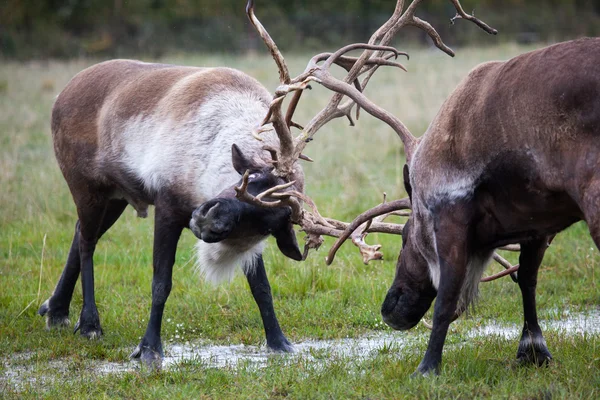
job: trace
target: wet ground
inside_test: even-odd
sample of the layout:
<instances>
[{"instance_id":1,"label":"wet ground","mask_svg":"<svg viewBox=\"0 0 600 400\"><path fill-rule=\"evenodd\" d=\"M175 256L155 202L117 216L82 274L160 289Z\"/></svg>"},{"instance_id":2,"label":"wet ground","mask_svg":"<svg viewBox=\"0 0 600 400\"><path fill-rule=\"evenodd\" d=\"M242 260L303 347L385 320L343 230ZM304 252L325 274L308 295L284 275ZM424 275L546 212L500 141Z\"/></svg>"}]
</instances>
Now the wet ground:
<instances>
[{"instance_id":1,"label":"wet ground","mask_svg":"<svg viewBox=\"0 0 600 400\"><path fill-rule=\"evenodd\" d=\"M408 350L418 342L427 340L429 333L409 334L401 332L385 331L367 335L362 337L331 340L309 340L295 344L296 353L290 354L275 354L260 346L232 345L214 345L203 342L167 345L163 368L167 370L173 369L182 363L196 362L210 368L235 368L243 364L245 367L262 368L272 359L290 363L301 357L319 364L326 364L328 359L347 357L351 359L363 359L376 356L379 352L394 353ZM25 382L43 384L45 380L52 380L62 375L61 379L66 378L73 367L69 359L57 359L44 364L44 370L52 372L45 375L39 371L39 365L33 361L34 353L21 353L14 356L4 363L4 370L0 378L0 384L7 384L18 390ZM539 322L544 332L553 331L566 335L600 334L600 309L596 308L582 313L559 312L562 318ZM485 322L463 333L466 339L494 335L517 342L521 333L521 326ZM134 361L120 362L107 362L90 360L80 367L88 374L118 374L136 371L140 369L139 363Z\"/></svg>"}]
</instances>

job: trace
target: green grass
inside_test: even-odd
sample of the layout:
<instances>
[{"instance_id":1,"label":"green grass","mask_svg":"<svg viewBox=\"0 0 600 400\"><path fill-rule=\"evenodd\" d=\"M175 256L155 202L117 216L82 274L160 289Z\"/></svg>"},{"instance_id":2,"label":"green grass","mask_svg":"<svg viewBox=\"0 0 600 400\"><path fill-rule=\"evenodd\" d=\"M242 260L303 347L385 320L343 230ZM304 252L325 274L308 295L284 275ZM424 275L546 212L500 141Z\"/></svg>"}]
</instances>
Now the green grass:
<instances>
[{"instance_id":1,"label":"green grass","mask_svg":"<svg viewBox=\"0 0 600 400\"><path fill-rule=\"evenodd\" d=\"M263 369L243 364L235 368L214 369L200 362L185 362L174 370L157 373L129 373L103 376L95 373L91 366L102 361L125 361L143 334L150 309L152 218L138 220L131 208L98 244L95 256L96 298L105 335L100 341L87 341L67 330L45 331L43 319L36 314L39 305L50 296L64 266L77 214L54 158L49 125L52 100L74 74L97 60L82 60L70 62L3 63L0 70L0 309L0 397L87 398L443 398L497 397L502 398L597 398L600 394L600 337L596 335L573 336L550 330L545 337L556 361L549 368L519 368L514 358L518 342L493 336L468 339L467 334L479 324L488 321L521 325L522 315L519 288L508 279L482 285L480 303L471 317L454 322L446 344L441 377L426 379L410 379L425 350L427 334L422 325L397 337L417 336L416 345L400 349L390 345L372 357L358 360L320 353L330 361L323 364L304 356L296 358L273 357ZM380 318L379 307L392 280L401 239L375 234L368 241L383 243L386 261L365 266L354 247L346 244L331 267L323 262L331 239L305 263L297 263L282 257L271 243L266 250L266 262L280 322L290 341L355 337L376 331L389 331ZM347 221L380 201L384 190L391 199L403 196L402 175L403 157L400 142L391 129L364 113L354 129L340 118L323 128L304 152L317 161L306 165L307 193L317 201L323 214ZM202 340L217 344L264 345L264 334L258 310L241 274L230 284L213 287L203 282L193 269L193 235L187 231L180 242L174 276L174 287L166 307L162 336L168 353L169 343ZM403 120L414 134L422 134L443 100L470 68L483 61L508 58L529 49L512 46L459 49L454 60L436 51L412 50L407 72L381 69L366 92L371 99ZM540 275L538 306L542 319L562 319L566 310L583 310L600 305L600 273L595 273L600 259L584 224L579 223L557 237L547 254ZM180 56L160 61L202 66L225 65L242 69L272 89L277 86L277 71L271 59L261 56L242 58L205 56ZM330 93L314 84L312 91L305 94L295 118L304 124L328 101ZM288 57L292 73L300 73L310 55ZM10 371L32 378L15 387L1 377ZM71 320L76 322L81 306L81 293L78 285L71 308Z\"/></svg>"}]
</instances>

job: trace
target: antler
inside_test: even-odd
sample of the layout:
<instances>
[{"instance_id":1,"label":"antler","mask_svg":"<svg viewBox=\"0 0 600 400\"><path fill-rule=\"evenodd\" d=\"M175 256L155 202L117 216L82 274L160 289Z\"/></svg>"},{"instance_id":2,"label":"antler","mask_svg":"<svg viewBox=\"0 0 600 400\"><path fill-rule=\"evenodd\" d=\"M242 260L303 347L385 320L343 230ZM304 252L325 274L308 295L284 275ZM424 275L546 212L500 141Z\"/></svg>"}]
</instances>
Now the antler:
<instances>
[{"instance_id":1,"label":"antler","mask_svg":"<svg viewBox=\"0 0 600 400\"><path fill-rule=\"evenodd\" d=\"M370 79L379 66L393 66L406 70L402 65L389 59L401 55L407 55L387 46L398 31L405 26L414 26L425 31L432 39L435 45L450 56L454 56L454 52L444 43L435 29L427 22L415 16L415 11L422 0L413 0L404 11L404 0L398 0L393 14L388 21L374 33L367 44L354 44L346 46L334 53L323 53L312 58L302 74L292 80L284 59L272 38L254 14L254 0L249 0L246 9L247 15L268 48L278 67L281 85L277 89L267 115L258 129L255 136L265 130L264 125L271 123L280 140L281 145L275 163L277 175L287 177L292 175L294 163L301 157L302 150L320 128L330 120L345 116L354 124L350 113L353 106L357 104L357 119L359 107L391 126L403 142L407 161L411 158L418 141L400 120L370 101L362 93ZM311 120L305 128L292 121L293 114L304 89L309 88L309 82L316 82L335 92L328 105ZM451 0L457 12L452 21L461 18L471 21L490 34L496 34L497 31L475 17L464 12L459 0ZM343 81L335 78L328 72L333 63L346 69L348 73ZM295 92L284 118L282 108L283 100L290 92ZM343 54L356 49L364 50L360 57L348 57ZM303 130L296 138L292 137L290 127L296 127ZM349 97L349 101L340 105L344 96ZM358 79L361 74L366 74L361 83Z\"/></svg>"},{"instance_id":2,"label":"antler","mask_svg":"<svg viewBox=\"0 0 600 400\"><path fill-rule=\"evenodd\" d=\"M385 201L381 204L362 213L351 222L342 233L335 236L338 238L330 250L326 259L326 264L330 265L335 257L337 251L348 238L352 238L353 244L358 231L362 239L366 236L370 222L375 220L379 221L390 215L399 215L398 210L403 210L410 209L410 199L406 198L387 203ZM514 282L518 282L516 274L519 268L519 264L514 266L508 261L495 252L493 254L493 260L505 268L505 270L490 276L481 279L481 282L487 282L492 281L509 274ZM521 246L513 244L501 247L500 250L519 252ZM372 259L380 259L383 257L374 257L367 260L364 253L361 248L361 254L366 265ZM402 231L403 225L397 225L398 228L392 233L402 235ZM380 248L379 245L370 246L377 255ZM358 229L366 225L364 229ZM405 214L401 216L409 216Z\"/></svg>"},{"instance_id":3,"label":"antler","mask_svg":"<svg viewBox=\"0 0 600 400\"><path fill-rule=\"evenodd\" d=\"M264 148L271 153L275 168L274 173L289 180L293 179L294 166L298 159L306 159L302 151L321 127L333 119L345 116L354 124L351 114L352 108L356 105L356 116L358 120L360 108L391 126L403 142L407 163L417 147L418 141L400 120L368 99L363 92L371 77L380 66L389 66L407 70L401 63L391 60L407 54L388 46L395 34L404 26L415 26L425 31L432 39L436 46L449 55L454 57L454 52L444 44L436 30L428 23L415 16L415 11L422 0L414 0L404 9L405 0L398 0L393 15L373 34L368 43L349 44L333 53L322 53L311 58L302 74L291 79L283 56L266 30L254 14L254 0L249 0L246 9L247 15L268 48L279 69L280 85L276 90L268 111L260 126L253 133L255 137L260 139L260 133L274 129L280 141L280 149ZM245 176L241 188L236 188L238 198L251 203L268 207L290 206L292 210L292 221L300 225L306 233L305 257L309 248L318 248L323 241L321 235L339 237L336 249L347 237L352 236L353 243L359 247L365 262L381 258L380 245L366 245L365 238L369 232L380 232L401 234L403 225L382 223L386 215L379 214L355 226L356 220L351 224L325 218L319 214L315 204L306 195L292 191L281 192L281 187L255 197L248 194L245 188L248 180ZM293 121L293 116L303 91L310 87L310 82L315 82L335 92L327 105L304 128ZM496 34L495 30L476 18L464 12L458 0L451 0L458 13L452 20L463 18L473 22L490 34ZM382 204L378 207L392 211L410 208L408 198ZM342 80L336 78L328 71L334 63L347 71L346 77ZM284 115L282 108L284 99L290 93L294 94ZM359 57L346 56L352 50L364 50ZM290 127L301 129L301 133L294 138ZM312 213L302 208L302 202L310 206ZM270 197L275 201L263 201L264 197ZM345 95L349 100L340 104Z\"/></svg>"}]
</instances>

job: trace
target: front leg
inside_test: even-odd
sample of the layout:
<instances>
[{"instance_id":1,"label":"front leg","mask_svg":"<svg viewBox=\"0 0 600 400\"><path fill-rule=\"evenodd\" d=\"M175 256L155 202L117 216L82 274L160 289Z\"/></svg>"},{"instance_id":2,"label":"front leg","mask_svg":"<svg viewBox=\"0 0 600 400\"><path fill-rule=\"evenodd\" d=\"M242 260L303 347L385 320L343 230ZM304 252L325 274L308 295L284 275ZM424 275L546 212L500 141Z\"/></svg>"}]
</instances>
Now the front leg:
<instances>
[{"instance_id":1,"label":"front leg","mask_svg":"<svg viewBox=\"0 0 600 400\"><path fill-rule=\"evenodd\" d=\"M538 366L541 366L549 362L552 358L542 334L537 318L535 294L536 291L538 270L549 243L553 237L545 238L540 239L521 244L521 251L519 260L520 264L518 276L518 283L522 293L524 314L524 325L517 354L517 359L522 363L534 364Z\"/></svg>"},{"instance_id":2,"label":"front leg","mask_svg":"<svg viewBox=\"0 0 600 400\"><path fill-rule=\"evenodd\" d=\"M434 310L433 325L427 349L424 357L418 367L418 373L425 375L432 373L439 374L439 368L442 358L442 352L449 325L454 319L456 312L459 297L464 278L464 265L451 264L444 261L440 260L441 275L439 288Z\"/></svg>"},{"instance_id":3,"label":"front leg","mask_svg":"<svg viewBox=\"0 0 600 400\"><path fill-rule=\"evenodd\" d=\"M464 282L469 255L468 230L468 224L465 220L467 211L461 207L438 217L435 224L435 235L440 273L437 298L434 309L433 324L427 350L423 359L419 365L416 374L427 375L431 373L439 374L439 368L442 358L442 352L449 325L455 318L458 302Z\"/></svg>"},{"instance_id":4,"label":"front leg","mask_svg":"<svg viewBox=\"0 0 600 400\"><path fill-rule=\"evenodd\" d=\"M153 262L152 303L150 316L146 331L140 343L131 355L131 358L139 359L146 365L154 369L160 369L164 355L161 338L161 329L164 307L172 287L172 273L178 241L184 226L181 220L173 216L171 212L162 208L157 205L155 215Z\"/></svg>"},{"instance_id":5,"label":"front leg","mask_svg":"<svg viewBox=\"0 0 600 400\"><path fill-rule=\"evenodd\" d=\"M67 261L58 283L51 297L40 306L38 313L47 318L47 328L51 328L55 326L65 326L69 324L69 306L71 302L75 286L80 274L81 265L80 260L80 222L78 221L75 227L75 231L71 247L69 252ZM128 204L127 201L114 199L109 202L103 218L100 218L98 222L101 222L101 228L97 235L98 241L102 236L116 222ZM96 330L97 333L102 330ZM84 328L81 333L85 332Z\"/></svg>"},{"instance_id":6,"label":"front leg","mask_svg":"<svg viewBox=\"0 0 600 400\"><path fill-rule=\"evenodd\" d=\"M293 352L294 348L282 332L274 310L271 289L266 272L262 255L255 257L252 267L245 266L244 271L250 287L253 296L260 311L266 336L267 346L272 350L279 352Z\"/></svg>"}]
</instances>

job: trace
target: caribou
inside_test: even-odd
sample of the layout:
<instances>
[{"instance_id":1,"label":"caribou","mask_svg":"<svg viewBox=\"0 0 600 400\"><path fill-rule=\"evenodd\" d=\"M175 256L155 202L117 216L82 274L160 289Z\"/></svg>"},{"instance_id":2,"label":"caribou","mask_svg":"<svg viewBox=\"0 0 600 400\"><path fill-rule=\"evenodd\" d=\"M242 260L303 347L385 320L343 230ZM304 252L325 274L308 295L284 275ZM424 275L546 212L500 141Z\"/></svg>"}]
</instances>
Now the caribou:
<instances>
[{"instance_id":1,"label":"caribou","mask_svg":"<svg viewBox=\"0 0 600 400\"><path fill-rule=\"evenodd\" d=\"M394 280L381 307L382 320L396 330L409 330L420 321L435 299L432 330L426 353L418 367L417 374L439 373L443 346L450 323L472 305L478 293L478 283L496 248L515 243L520 243L518 282L523 300L524 322L516 359L525 364L545 365L552 359L538 322L535 296L538 271L546 250L556 234L578 221L585 220L596 246L600 248L600 230L598 207L599 187L598 166L600 162L594 139L600 132L600 38L584 38L557 44L521 55L507 61L488 62L475 67L448 97L425 133L419 140L404 140L407 157L404 173L404 183L409 196L412 212L402 231L403 242ZM396 201L368 210L351 223L329 253L328 262L332 261L339 246L358 227L377 216L407 207L406 202Z\"/></svg>"},{"instance_id":2,"label":"caribou","mask_svg":"<svg viewBox=\"0 0 600 400\"><path fill-rule=\"evenodd\" d=\"M292 153L298 155L323 122L338 116L350 117L349 110L355 105L391 126L403 143L406 156L404 183L409 198L386 202L362 214L349 224L322 217L306 196L295 191L281 192L267 191L255 197L239 187L237 197L249 203L271 208L286 205L292 208L291 219L308 234L305 249L320 247L323 235L339 237L326 258L331 263L339 246L349 237L360 248L364 261L381 258L380 245L368 246L364 240L369 231L402 234L403 242L394 280L381 307L382 319L395 330L411 329L420 321L435 299L432 330L427 350L415 374L439 373L443 347L450 323L473 305L484 269L493 258L508 268L502 275L512 273L520 288L523 302L524 322L516 359L525 364L545 365L552 359L538 322L535 298L538 271L546 249L556 234L576 222L584 219L596 244L600 249L600 225L598 219L598 152L593 140L600 132L600 38L584 38L547 47L504 61L488 62L474 68L447 99L423 136L417 140L399 119L368 100L362 92L377 66L367 64L381 59L386 50L367 47L361 56L354 60L344 81L336 80L327 70L334 61L330 58L321 65L311 61L303 74L293 79L280 70L283 77L264 123L285 125L307 83L316 82L337 93L323 111L295 139ZM404 9L404 1L398 1L394 14L371 38L369 46L386 46L401 27L413 25L424 30L440 50L453 55L432 26L414 15L420 0L415 0ZM464 17L492 35L497 32L480 20L464 12L457 0L451 0L458 12L451 22ZM500 248L520 251L519 266L512 266L493 252ZM387 215L404 215L406 209L412 210L405 225L383 223ZM282 99L294 92L285 120L281 114ZM290 165L294 158L278 161L277 168ZM274 44L269 46L275 58L281 57ZM300 201L310 205L312 213L301 207ZM277 200L262 200L267 194ZM350 100L341 103L344 95Z\"/></svg>"},{"instance_id":3,"label":"caribou","mask_svg":"<svg viewBox=\"0 0 600 400\"><path fill-rule=\"evenodd\" d=\"M91 340L103 334L95 298L93 257L97 242L113 225L130 204L141 218L147 217L149 205L154 205L154 233L152 301L146 332L131 356L159 368L164 354L160 333L164 308L172 287L172 274L178 240L186 227L200 239L197 246L198 264L204 275L212 282L230 278L237 268L242 267L263 320L267 346L274 351L289 352L294 349L282 331L274 311L272 295L262 256L266 238L273 236L281 253L294 260L302 260L293 225L292 207L265 207L238 198L241 193L261 201L273 199L281 189L301 197L304 190L304 175L298 159L311 160L295 150L286 138L291 128L298 125L283 116L275 98L254 78L231 68L200 68L148 63L131 60L113 60L94 65L78 73L57 97L52 110L51 126L55 155L76 207L78 220L65 266L52 295L40 306L38 313L46 318L47 328L69 325L69 308L76 283L81 274L83 304L74 331ZM387 47L358 44L333 53L318 54L310 62L352 68L358 59L343 54L357 48L398 52ZM268 35L254 14L254 6L251 0L246 9L251 22L265 40ZM376 57L366 63L371 69L380 65L401 66L385 57ZM326 120L333 118L336 111L327 113ZM280 76L286 81L287 71Z\"/></svg>"},{"instance_id":4,"label":"caribou","mask_svg":"<svg viewBox=\"0 0 600 400\"><path fill-rule=\"evenodd\" d=\"M410 195L412 214L403 231L403 247L394 279L381 309L384 321L394 329L409 329L418 322L436 297L432 332L426 353L418 368L419 373L437 372L442 358L442 350L449 324L474 302L481 274L496 248L511 243L520 243L518 283L522 294L524 314L524 324L517 354L519 361L541 365L552 359L538 323L535 300L538 270L546 250L554 235L577 221L585 220L595 244L600 246L600 227L598 219L598 153L593 139L600 131L600 39L583 39L555 45L519 56L505 62L488 62L474 68L447 99L421 139L405 169L405 186Z\"/></svg>"},{"instance_id":5,"label":"caribou","mask_svg":"<svg viewBox=\"0 0 600 400\"><path fill-rule=\"evenodd\" d=\"M48 327L68 325L69 306L79 273L82 279L83 305L75 330L85 337L94 338L103 334L95 301L93 259L96 243L121 215L128 204L133 206L139 217L147 217L149 205L155 205L152 298L151 312L146 332L132 356L151 364L159 364L163 354L160 332L163 310L172 286L172 272L178 240L184 228L191 226L193 233L200 238L197 248L199 266L208 279L215 281L226 278L241 264L263 319L268 348L278 351L291 351L293 347L282 332L276 317L262 255L264 239L273 234L283 254L295 260L302 259L287 209L260 209L239 201L221 202L218 207L200 207L210 199L229 192L245 171L250 170L248 191L256 193L284 181L271 174L268 153L262 150L263 145L279 146L276 136L266 132L261 145L248 132L263 118L272 97L260 83L239 71L226 68L198 68L153 64L127 60L114 60L92 66L75 76L57 98L52 111L52 131L56 157L76 205L78 218L72 243L64 270L52 296L39 308L39 314L45 315ZM303 176L301 166L295 166L295 190L303 191ZM212 222L211 229L198 228L199 222ZM223 214L228 215L234 223L224 221Z\"/></svg>"}]
</instances>

